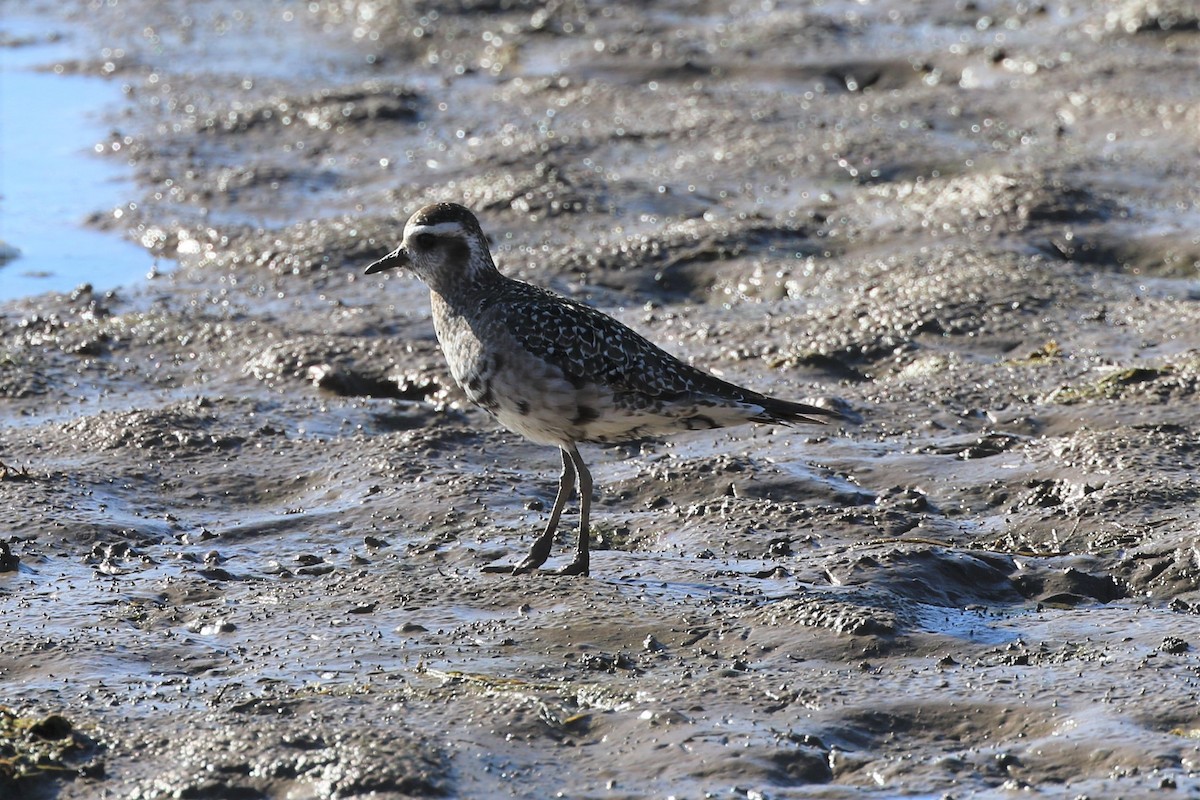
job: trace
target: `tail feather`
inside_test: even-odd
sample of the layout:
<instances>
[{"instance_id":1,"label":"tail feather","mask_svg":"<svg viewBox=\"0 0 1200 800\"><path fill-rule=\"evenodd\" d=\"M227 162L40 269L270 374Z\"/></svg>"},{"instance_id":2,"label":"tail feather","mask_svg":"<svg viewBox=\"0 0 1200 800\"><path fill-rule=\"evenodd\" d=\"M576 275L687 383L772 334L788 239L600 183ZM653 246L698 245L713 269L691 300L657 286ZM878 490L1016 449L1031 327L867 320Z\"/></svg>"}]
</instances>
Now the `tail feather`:
<instances>
[{"instance_id":1,"label":"tail feather","mask_svg":"<svg viewBox=\"0 0 1200 800\"><path fill-rule=\"evenodd\" d=\"M763 412L751 419L756 422L791 424L799 423L826 424L827 420L846 420L845 415L833 409L803 403L781 400L772 397L762 396L747 400L763 408Z\"/></svg>"},{"instance_id":2,"label":"tail feather","mask_svg":"<svg viewBox=\"0 0 1200 800\"><path fill-rule=\"evenodd\" d=\"M826 424L827 420L848 420L847 415L829 408L804 403L782 400L762 394L728 382L709 374L697 371L702 377L703 382L700 391L737 403L762 407L762 412L748 419L751 421L764 423L787 424L805 423L810 424Z\"/></svg>"}]
</instances>

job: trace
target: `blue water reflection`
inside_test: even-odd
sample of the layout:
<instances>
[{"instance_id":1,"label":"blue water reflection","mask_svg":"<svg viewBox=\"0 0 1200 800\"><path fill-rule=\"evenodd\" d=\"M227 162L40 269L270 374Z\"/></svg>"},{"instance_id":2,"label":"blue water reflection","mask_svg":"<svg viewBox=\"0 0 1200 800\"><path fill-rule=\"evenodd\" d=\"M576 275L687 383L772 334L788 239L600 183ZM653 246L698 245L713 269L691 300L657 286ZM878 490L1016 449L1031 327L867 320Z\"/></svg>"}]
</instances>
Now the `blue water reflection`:
<instances>
[{"instance_id":1,"label":"blue water reflection","mask_svg":"<svg viewBox=\"0 0 1200 800\"><path fill-rule=\"evenodd\" d=\"M120 235L86 228L85 218L97 212L106 214L139 196L123 159L96 155L94 145L108 137L100 113L121 103L121 84L98 77L57 72L53 68L56 62L86 55L75 51L69 38L58 37L45 22L8 13L0 24L0 165L0 250L21 254L0 265L0 301L50 291L68 291L85 282L99 289L108 289L140 279L155 266L151 253Z\"/></svg>"}]
</instances>

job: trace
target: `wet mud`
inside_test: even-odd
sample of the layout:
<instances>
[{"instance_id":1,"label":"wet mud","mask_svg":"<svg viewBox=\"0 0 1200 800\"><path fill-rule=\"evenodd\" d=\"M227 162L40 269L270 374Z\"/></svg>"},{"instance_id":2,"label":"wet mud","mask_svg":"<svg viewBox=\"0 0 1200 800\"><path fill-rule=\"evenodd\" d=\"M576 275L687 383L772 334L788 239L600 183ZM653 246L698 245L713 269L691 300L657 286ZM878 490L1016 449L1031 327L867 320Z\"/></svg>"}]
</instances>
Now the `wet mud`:
<instances>
[{"instance_id":1,"label":"wet mud","mask_svg":"<svg viewBox=\"0 0 1200 800\"><path fill-rule=\"evenodd\" d=\"M170 266L139 285L28 297L0 307L0 793L20 798L649 797L1141 796L1164 789L1200 792L1200 430L1200 158L1200 20L1190 2L657 3L641 8L582 2L121 3L30 6L81 49L66 69L107 76L125 90L103 150L132 169L144 194L93 215L91 225L142 244ZM834 403L853 419L824 429L741 428L584 452L596 480L592 577L496 576L481 567L522 555L552 504L559 456L499 429L453 386L432 333L426 291L411 275L362 276L362 267L394 246L408 213L436 199L463 202L479 214L503 270L596 305L701 367L778 396Z\"/></svg>"}]
</instances>

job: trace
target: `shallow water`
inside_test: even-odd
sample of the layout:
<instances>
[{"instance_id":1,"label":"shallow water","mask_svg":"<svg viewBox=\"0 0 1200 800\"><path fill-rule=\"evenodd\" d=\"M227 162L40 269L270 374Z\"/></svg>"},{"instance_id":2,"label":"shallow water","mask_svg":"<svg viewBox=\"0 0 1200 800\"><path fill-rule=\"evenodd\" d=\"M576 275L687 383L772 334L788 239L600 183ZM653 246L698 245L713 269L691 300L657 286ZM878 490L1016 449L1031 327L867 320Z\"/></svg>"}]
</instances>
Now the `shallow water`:
<instances>
[{"instance_id":1,"label":"shallow water","mask_svg":"<svg viewBox=\"0 0 1200 800\"><path fill-rule=\"evenodd\" d=\"M93 214L112 215L138 196L131 171L119 156L101 157L94 149L113 145L103 115L112 113L123 99L118 82L89 74L64 74L61 64L82 57L78 43L61 32L65 29L42 18L23 16L8 8L0 21L0 34L8 44L0 47L0 241L21 254L0 267L0 300L51 291L66 292L88 282L101 292L141 280L159 265L155 257L117 232L103 232L87 226L86 219Z\"/></svg>"}]
</instances>

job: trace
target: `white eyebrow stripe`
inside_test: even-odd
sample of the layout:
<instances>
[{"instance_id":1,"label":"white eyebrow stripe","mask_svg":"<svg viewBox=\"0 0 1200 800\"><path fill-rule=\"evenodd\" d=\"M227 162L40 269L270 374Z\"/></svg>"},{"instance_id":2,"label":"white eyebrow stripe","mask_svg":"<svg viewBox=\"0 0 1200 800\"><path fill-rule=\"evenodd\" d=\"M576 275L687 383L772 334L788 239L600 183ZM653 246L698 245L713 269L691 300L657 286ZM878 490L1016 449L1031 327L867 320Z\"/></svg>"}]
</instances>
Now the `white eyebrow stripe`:
<instances>
[{"instance_id":1,"label":"white eyebrow stripe","mask_svg":"<svg viewBox=\"0 0 1200 800\"><path fill-rule=\"evenodd\" d=\"M432 225L417 225L411 226L407 232L408 235L427 234L437 236L441 235L454 234L460 235L464 233L464 229L461 223L454 221L450 221Z\"/></svg>"}]
</instances>

